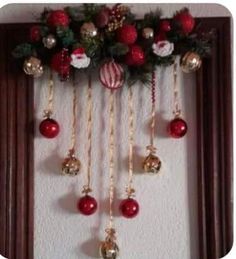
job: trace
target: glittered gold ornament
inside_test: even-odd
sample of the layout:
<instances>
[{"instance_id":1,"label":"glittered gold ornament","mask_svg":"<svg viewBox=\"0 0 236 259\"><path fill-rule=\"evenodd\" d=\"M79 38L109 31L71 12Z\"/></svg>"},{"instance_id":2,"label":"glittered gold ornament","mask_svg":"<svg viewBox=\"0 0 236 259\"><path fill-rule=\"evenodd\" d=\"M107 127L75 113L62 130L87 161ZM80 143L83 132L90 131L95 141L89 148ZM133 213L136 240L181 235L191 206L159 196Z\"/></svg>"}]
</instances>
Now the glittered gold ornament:
<instances>
[{"instance_id":1,"label":"glittered gold ornament","mask_svg":"<svg viewBox=\"0 0 236 259\"><path fill-rule=\"evenodd\" d=\"M80 170L81 164L79 160L75 157L75 153L74 150L70 150L68 155L64 160L62 164L62 174L67 175L74 176L78 174Z\"/></svg>"},{"instance_id":2,"label":"glittered gold ornament","mask_svg":"<svg viewBox=\"0 0 236 259\"><path fill-rule=\"evenodd\" d=\"M100 246L100 254L103 259L114 259L118 258L119 253L119 249L118 245L113 241L111 240L107 240L103 242L102 242Z\"/></svg>"},{"instance_id":3,"label":"glittered gold ornament","mask_svg":"<svg viewBox=\"0 0 236 259\"><path fill-rule=\"evenodd\" d=\"M152 28L148 27L144 28L143 27L142 34L143 38L148 39L153 39L154 35L154 30Z\"/></svg>"},{"instance_id":4,"label":"glittered gold ornament","mask_svg":"<svg viewBox=\"0 0 236 259\"><path fill-rule=\"evenodd\" d=\"M85 23L81 26L80 31L80 33L82 38L92 38L96 36L97 36L97 32L98 32L96 27L95 26L92 22L87 22L89 23Z\"/></svg>"},{"instance_id":5,"label":"glittered gold ornament","mask_svg":"<svg viewBox=\"0 0 236 259\"><path fill-rule=\"evenodd\" d=\"M161 167L161 162L159 158L152 153L150 153L146 158L143 163L143 167L145 172L148 173L154 173L154 174L158 173Z\"/></svg>"},{"instance_id":6,"label":"glittered gold ornament","mask_svg":"<svg viewBox=\"0 0 236 259\"><path fill-rule=\"evenodd\" d=\"M201 58L197 53L189 51L181 58L180 65L183 72L188 73L193 72L197 70L201 67L202 62Z\"/></svg>"},{"instance_id":7,"label":"glittered gold ornament","mask_svg":"<svg viewBox=\"0 0 236 259\"><path fill-rule=\"evenodd\" d=\"M41 64L41 60L37 59L39 58L33 57L28 57L30 58L26 59L23 65L23 69L24 71L27 75L31 75L35 77L40 77L43 73L43 66Z\"/></svg>"},{"instance_id":8,"label":"glittered gold ornament","mask_svg":"<svg viewBox=\"0 0 236 259\"><path fill-rule=\"evenodd\" d=\"M44 46L45 47L49 49L50 49L56 46L57 42L56 37L52 34L47 35L46 37L44 37L42 41Z\"/></svg>"}]
</instances>

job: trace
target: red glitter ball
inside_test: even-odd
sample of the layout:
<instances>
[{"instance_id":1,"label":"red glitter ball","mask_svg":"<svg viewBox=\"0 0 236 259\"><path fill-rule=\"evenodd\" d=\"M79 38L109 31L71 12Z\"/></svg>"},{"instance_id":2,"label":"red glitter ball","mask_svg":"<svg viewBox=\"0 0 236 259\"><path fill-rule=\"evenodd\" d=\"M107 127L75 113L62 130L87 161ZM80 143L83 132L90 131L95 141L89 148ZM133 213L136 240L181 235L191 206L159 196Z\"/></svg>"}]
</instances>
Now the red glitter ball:
<instances>
[{"instance_id":1,"label":"red glitter ball","mask_svg":"<svg viewBox=\"0 0 236 259\"><path fill-rule=\"evenodd\" d=\"M185 9L175 15L173 19L180 27L183 33L186 34L190 33L193 29L195 25L195 21L194 19L187 9Z\"/></svg>"},{"instance_id":2,"label":"red glitter ball","mask_svg":"<svg viewBox=\"0 0 236 259\"><path fill-rule=\"evenodd\" d=\"M85 196L79 199L77 206L78 210L84 215L88 216L94 214L96 212L97 208L97 203L96 199L91 196L87 195L85 195Z\"/></svg>"},{"instance_id":3,"label":"red glitter ball","mask_svg":"<svg viewBox=\"0 0 236 259\"><path fill-rule=\"evenodd\" d=\"M187 132L187 124L183 119L179 118L176 118L174 119L169 123L168 130L170 134L173 138L180 138L184 136Z\"/></svg>"},{"instance_id":4,"label":"red glitter ball","mask_svg":"<svg viewBox=\"0 0 236 259\"><path fill-rule=\"evenodd\" d=\"M65 11L63 10L55 10L50 12L48 17L47 20L47 24L52 27L59 27L57 26L67 27L69 24L69 17Z\"/></svg>"},{"instance_id":5,"label":"red glitter ball","mask_svg":"<svg viewBox=\"0 0 236 259\"><path fill-rule=\"evenodd\" d=\"M163 20L162 22L161 20L160 27L160 31L165 32L169 32L171 30L171 26L169 21L165 20Z\"/></svg>"},{"instance_id":6,"label":"red glitter ball","mask_svg":"<svg viewBox=\"0 0 236 259\"><path fill-rule=\"evenodd\" d=\"M60 130L59 124L57 123L58 122L52 119L48 118L46 119L44 119L40 124L39 128L40 132L44 137L49 138L53 138L57 136Z\"/></svg>"},{"instance_id":7,"label":"red glitter ball","mask_svg":"<svg viewBox=\"0 0 236 259\"><path fill-rule=\"evenodd\" d=\"M40 27L36 25L34 27L33 25L30 29L30 41L32 42L36 42L40 40L41 38L41 34Z\"/></svg>"},{"instance_id":8,"label":"red glitter ball","mask_svg":"<svg viewBox=\"0 0 236 259\"><path fill-rule=\"evenodd\" d=\"M130 198L126 198L128 199L124 199L121 203L120 206L120 210L122 215L127 218L134 218L139 212L139 206L138 202L134 199Z\"/></svg>"},{"instance_id":9,"label":"red glitter ball","mask_svg":"<svg viewBox=\"0 0 236 259\"><path fill-rule=\"evenodd\" d=\"M130 45L129 51L126 55L125 58L125 62L127 65L134 66L139 66L144 64L145 62L145 54L142 48L138 45L132 45L131 47Z\"/></svg>"},{"instance_id":10,"label":"red glitter ball","mask_svg":"<svg viewBox=\"0 0 236 259\"><path fill-rule=\"evenodd\" d=\"M124 24L117 32L117 38L118 42L120 42L124 44L130 45L134 44L137 39L138 33L137 35L137 31L134 25Z\"/></svg>"}]
</instances>

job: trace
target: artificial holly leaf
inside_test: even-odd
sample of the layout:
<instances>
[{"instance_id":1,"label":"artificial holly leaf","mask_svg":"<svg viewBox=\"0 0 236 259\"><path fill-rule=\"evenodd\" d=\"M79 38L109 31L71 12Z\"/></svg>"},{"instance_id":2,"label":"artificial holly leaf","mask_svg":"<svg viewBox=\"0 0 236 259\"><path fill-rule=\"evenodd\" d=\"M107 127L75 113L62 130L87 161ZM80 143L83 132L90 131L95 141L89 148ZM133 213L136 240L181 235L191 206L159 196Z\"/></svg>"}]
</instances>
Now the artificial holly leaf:
<instances>
[{"instance_id":1,"label":"artificial holly leaf","mask_svg":"<svg viewBox=\"0 0 236 259\"><path fill-rule=\"evenodd\" d=\"M28 43L23 43L19 45L12 51L12 53L13 57L18 58L22 58L31 56L33 54L34 50L32 45Z\"/></svg>"},{"instance_id":2,"label":"artificial holly leaf","mask_svg":"<svg viewBox=\"0 0 236 259\"><path fill-rule=\"evenodd\" d=\"M108 48L108 51L111 56L122 56L128 53L129 49L130 48L126 45L122 43L118 43L120 42L116 43Z\"/></svg>"}]
</instances>

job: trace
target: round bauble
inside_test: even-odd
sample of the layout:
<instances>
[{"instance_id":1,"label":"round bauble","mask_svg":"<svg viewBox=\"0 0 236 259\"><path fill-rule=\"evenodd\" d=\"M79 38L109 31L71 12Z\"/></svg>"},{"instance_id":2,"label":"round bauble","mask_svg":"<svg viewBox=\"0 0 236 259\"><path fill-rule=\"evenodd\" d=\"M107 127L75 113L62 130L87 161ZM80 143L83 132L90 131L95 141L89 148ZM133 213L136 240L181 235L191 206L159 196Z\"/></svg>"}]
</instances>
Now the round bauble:
<instances>
[{"instance_id":1,"label":"round bauble","mask_svg":"<svg viewBox=\"0 0 236 259\"><path fill-rule=\"evenodd\" d=\"M96 212L97 208L97 202L95 198L91 196L87 195L85 195L85 196L79 199L77 206L78 210L84 215L88 216L94 214Z\"/></svg>"},{"instance_id":2,"label":"round bauble","mask_svg":"<svg viewBox=\"0 0 236 259\"><path fill-rule=\"evenodd\" d=\"M125 24L120 28L117 31L117 41L122 43L124 44L131 45L135 43L137 39L138 33L137 35L137 31L134 25Z\"/></svg>"},{"instance_id":3,"label":"round bauble","mask_svg":"<svg viewBox=\"0 0 236 259\"><path fill-rule=\"evenodd\" d=\"M103 259L117 259L119 254L119 249L118 245L113 241L111 240L107 240L103 242L102 242L100 246L100 254Z\"/></svg>"},{"instance_id":4,"label":"round bauble","mask_svg":"<svg viewBox=\"0 0 236 259\"><path fill-rule=\"evenodd\" d=\"M153 39L154 37L154 30L152 28L148 27L144 28L143 27L142 33L142 37L146 39Z\"/></svg>"},{"instance_id":5,"label":"round bauble","mask_svg":"<svg viewBox=\"0 0 236 259\"><path fill-rule=\"evenodd\" d=\"M179 12L175 15L173 19L180 28L181 32L183 32L185 34L189 34L193 29L195 25L195 21L191 14L190 14L188 9L183 9L183 10Z\"/></svg>"},{"instance_id":6,"label":"round bauble","mask_svg":"<svg viewBox=\"0 0 236 259\"><path fill-rule=\"evenodd\" d=\"M143 163L143 168L146 173L151 173L155 174L159 172L161 168L161 162L159 158L152 153L150 153L145 159Z\"/></svg>"},{"instance_id":7,"label":"round bauble","mask_svg":"<svg viewBox=\"0 0 236 259\"><path fill-rule=\"evenodd\" d=\"M126 54L125 59L125 63L130 66L140 66L144 64L145 62L145 54L141 46L137 45L133 45L129 47L129 52Z\"/></svg>"},{"instance_id":8,"label":"round bauble","mask_svg":"<svg viewBox=\"0 0 236 259\"><path fill-rule=\"evenodd\" d=\"M188 51L182 58L181 57L180 64L181 68L183 72L188 73L193 72L197 70L201 67L202 61L200 56L195 52Z\"/></svg>"},{"instance_id":9,"label":"round bauble","mask_svg":"<svg viewBox=\"0 0 236 259\"><path fill-rule=\"evenodd\" d=\"M83 24L80 29L80 34L82 38L92 38L96 36L97 36L98 31L97 30L97 29L93 23L91 22L87 22Z\"/></svg>"},{"instance_id":10,"label":"round bauble","mask_svg":"<svg viewBox=\"0 0 236 259\"><path fill-rule=\"evenodd\" d=\"M30 29L30 41L33 42L38 42L41 38L41 33L40 26L36 25L34 27L33 25Z\"/></svg>"},{"instance_id":11,"label":"round bauble","mask_svg":"<svg viewBox=\"0 0 236 259\"><path fill-rule=\"evenodd\" d=\"M65 11L63 10L54 10L49 13L47 20L47 24L51 27L56 27L60 26L63 27L67 27L69 24L69 17Z\"/></svg>"},{"instance_id":12,"label":"round bauble","mask_svg":"<svg viewBox=\"0 0 236 259\"><path fill-rule=\"evenodd\" d=\"M171 30L171 26L169 21L165 20L164 20L160 22L160 31L163 32L169 32Z\"/></svg>"},{"instance_id":13,"label":"round bauble","mask_svg":"<svg viewBox=\"0 0 236 259\"><path fill-rule=\"evenodd\" d=\"M62 174L72 176L74 176L78 174L80 170L81 164L79 160L75 157L74 152L70 151L69 155L64 160L62 164Z\"/></svg>"},{"instance_id":14,"label":"round bauble","mask_svg":"<svg viewBox=\"0 0 236 259\"><path fill-rule=\"evenodd\" d=\"M44 37L42 41L44 46L45 47L49 49L50 49L56 46L57 42L56 37L52 34L47 35L46 37Z\"/></svg>"},{"instance_id":15,"label":"round bauble","mask_svg":"<svg viewBox=\"0 0 236 259\"><path fill-rule=\"evenodd\" d=\"M104 86L109 89L114 90L119 88L123 86L125 77L124 72L124 70L122 66L114 61L110 61L105 63L100 67L99 76L100 80L103 85Z\"/></svg>"},{"instance_id":16,"label":"round bauble","mask_svg":"<svg viewBox=\"0 0 236 259\"><path fill-rule=\"evenodd\" d=\"M50 118L46 118L41 122L39 126L39 130L42 135L47 138L54 138L59 134L60 128L58 122Z\"/></svg>"},{"instance_id":17,"label":"round bauble","mask_svg":"<svg viewBox=\"0 0 236 259\"><path fill-rule=\"evenodd\" d=\"M37 59L39 58L34 57L30 57L24 61L23 68L24 72L28 75L31 75L35 77L39 77L43 74L44 70L42 65L41 64L41 60Z\"/></svg>"},{"instance_id":18,"label":"round bauble","mask_svg":"<svg viewBox=\"0 0 236 259\"><path fill-rule=\"evenodd\" d=\"M177 117L171 121L168 126L168 131L171 137L176 138L180 138L184 136L187 132L187 123L182 119L178 117Z\"/></svg>"},{"instance_id":19,"label":"round bauble","mask_svg":"<svg viewBox=\"0 0 236 259\"><path fill-rule=\"evenodd\" d=\"M138 203L135 199L129 198L122 200L120 206L120 211L123 216L127 218L132 218L136 217L139 212L139 205Z\"/></svg>"}]
</instances>

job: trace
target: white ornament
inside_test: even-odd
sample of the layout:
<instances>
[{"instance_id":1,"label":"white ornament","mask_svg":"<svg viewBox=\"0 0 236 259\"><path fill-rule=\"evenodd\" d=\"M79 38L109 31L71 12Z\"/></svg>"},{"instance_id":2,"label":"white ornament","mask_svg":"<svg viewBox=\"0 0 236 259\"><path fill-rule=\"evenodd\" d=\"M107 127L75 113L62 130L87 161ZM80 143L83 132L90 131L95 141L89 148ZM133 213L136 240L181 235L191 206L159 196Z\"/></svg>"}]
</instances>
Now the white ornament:
<instances>
[{"instance_id":1,"label":"white ornament","mask_svg":"<svg viewBox=\"0 0 236 259\"><path fill-rule=\"evenodd\" d=\"M72 52L71 57L71 62L70 64L74 67L80 69L80 68L84 68L88 67L90 63L90 59L85 53L83 54L73 54Z\"/></svg>"},{"instance_id":2,"label":"white ornament","mask_svg":"<svg viewBox=\"0 0 236 259\"><path fill-rule=\"evenodd\" d=\"M155 43L152 45L153 53L157 55L157 56L164 57L171 55L174 49L174 44L169 42L170 41L160 41L156 43Z\"/></svg>"}]
</instances>

